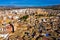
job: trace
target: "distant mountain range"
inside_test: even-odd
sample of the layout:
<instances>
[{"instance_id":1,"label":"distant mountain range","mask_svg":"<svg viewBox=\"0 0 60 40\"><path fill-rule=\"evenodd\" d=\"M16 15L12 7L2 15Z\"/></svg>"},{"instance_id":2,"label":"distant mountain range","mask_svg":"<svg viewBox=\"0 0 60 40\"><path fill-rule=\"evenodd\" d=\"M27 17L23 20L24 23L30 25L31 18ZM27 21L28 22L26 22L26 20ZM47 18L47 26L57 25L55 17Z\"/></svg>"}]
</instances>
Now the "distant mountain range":
<instances>
[{"instance_id":1,"label":"distant mountain range","mask_svg":"<svg viewBox=\"0 0 60 40\"><path fill-rule=\"evenodd\" d=\"M60 5L55 5L51 6L47 6L41 8L48 9L59 10L60 10Z\"/></svg>"},{"instance_id":2,"label":"distant mountain range","mask_svg":"<svg viewBox=\"0 0 60 40\"><path fill-rule=\"evenodd\" d=\"M55 5L51 6L34 6L36 7L31 6L25 7L27 6L24 7L20 6L22 7L18 6L0 6L0 9L4 9L2 10L7 9L7 10L11 9L15 9L26 8L37 8L48 9L59 10L60 10L60 5Z\"/></svg>"}]
</instances>

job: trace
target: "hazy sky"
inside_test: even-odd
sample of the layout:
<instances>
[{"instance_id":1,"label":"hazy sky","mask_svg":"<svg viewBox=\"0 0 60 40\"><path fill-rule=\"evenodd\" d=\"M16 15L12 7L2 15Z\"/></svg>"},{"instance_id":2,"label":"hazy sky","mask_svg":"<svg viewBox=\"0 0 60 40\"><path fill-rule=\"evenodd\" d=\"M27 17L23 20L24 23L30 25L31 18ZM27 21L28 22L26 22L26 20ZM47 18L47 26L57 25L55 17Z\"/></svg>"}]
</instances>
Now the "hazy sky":
<instances>
[{"instance_id":1,"label":"hazy sky","mask_svg":"<svg viewBox=\"0 0 60 40\"><path fill-rule=\"evenodd\" d=\"M51 5L60 4L60 0L0 0L0 6L6 6L10 5L21 6L46 6Z\"/></svg>"}]
</instances>

